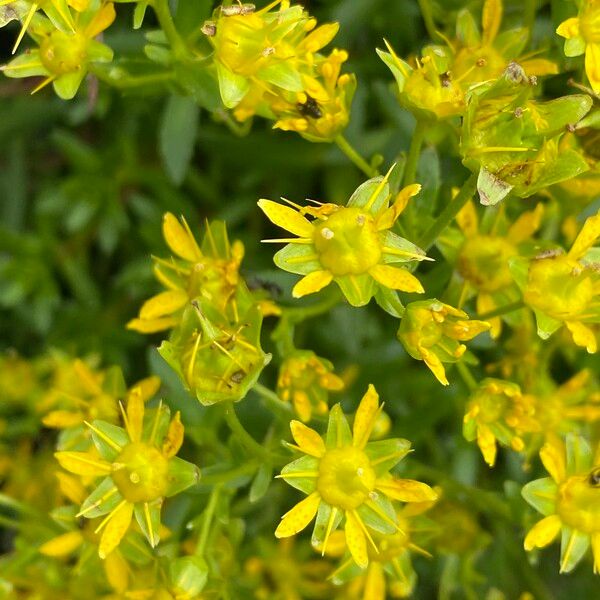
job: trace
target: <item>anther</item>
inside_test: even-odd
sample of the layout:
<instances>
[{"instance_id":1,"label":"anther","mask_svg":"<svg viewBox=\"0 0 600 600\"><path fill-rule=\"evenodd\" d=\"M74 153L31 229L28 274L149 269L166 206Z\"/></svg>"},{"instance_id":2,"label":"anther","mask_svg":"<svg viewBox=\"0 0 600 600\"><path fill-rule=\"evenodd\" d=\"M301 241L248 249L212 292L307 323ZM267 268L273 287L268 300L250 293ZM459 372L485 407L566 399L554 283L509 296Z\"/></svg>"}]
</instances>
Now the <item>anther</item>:
<instances>
[{"instance_id":1,"label":"anther","mask_svg":"<svg viewBox=\"0 0 600 600\"><path fill-rule=\"evenodd\" d=\"M328 240L333 238L334 236L334 232L330 229L326 227L321 230L321 234L324 238Z\"/></svg>"},{"instance_id":2,"label":"anther","mask_svg":"<svg viewBox=\"0 0 600 600\"><path fill-rule=\"evenodd\" d=\"M365 224L366 220L366 216L363 214L359 214L356 218L356 222L358 226L362 227Z\"/></svg>"},{"instance_id":3,"label":"anther","mask_svg":"<svg viewBox=\"0 0 600 600\"><path fill-rule=\"evenodd\" d=\"M138 484L140 481L140 476L138 473L134 472L132 472L129 477L130 481L135 484Z\"/></svg>"}]
</instances>

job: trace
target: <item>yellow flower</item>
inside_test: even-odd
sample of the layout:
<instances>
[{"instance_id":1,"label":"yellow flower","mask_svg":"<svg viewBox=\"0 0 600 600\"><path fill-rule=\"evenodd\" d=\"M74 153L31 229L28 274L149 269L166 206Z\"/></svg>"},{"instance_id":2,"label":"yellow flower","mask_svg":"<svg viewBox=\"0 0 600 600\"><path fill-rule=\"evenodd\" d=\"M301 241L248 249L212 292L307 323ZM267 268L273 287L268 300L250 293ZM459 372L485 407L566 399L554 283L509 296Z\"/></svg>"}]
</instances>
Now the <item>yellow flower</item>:
<instances>
[{"instance_id":1,"label":"yellow flower","mask_svg":"<svg viewBox=\"0 0 600 600\"><path fill-rule=\"evenodd\" d=\"M140 309L139 316L128 323L127 327L142 333L152 333L173 328L181 321L184 307L197 297L207 300L220 312L234 321L239 321L236 291L242 281L238 271L244 255L244 248L241 242L237 241L230 245L224 225L218 222L207 224L205 238L200 248L185 219L181 217L181 223L170 213L165 213L163 220L163 235L168 246L176 256L168 260L155 257L154 273L159 282L167 289L146 301Z\"/></svg>"},{"instance_id":2,"label":"yellow flower","mask_svg":"<svg viewBox=\"0 0 600 600\"><path fill-rule=\"evenodd\" d=\"M600 235L600 212L586 220L567 254L561 250L545 252L531 261L514 260L510 267L515 279L523 291L524 302L533 309L537 319L538 335L545 340L563 325L569 330L576 345L586 348L589 353L595 353L597 349L597 339L595 333L587 324L600 323L600 274L597 261L591 256L587 258L588 253Z\"/></svg>"},{"instance_id":3,"label":"yellow flower","mask_svg":"<svg viewBox=\"0 0 600 600\"><path fill-rule=\"evenodd\" d=\"M47 427L58 429L68 429L83 425L85 421L99 419L114 423L118 420L120 400L135 392L140 394L144 402L156 394L161 384L159 377L152 376L137 382L127 391L125 387L120 369L116 367L105 371L98 371L82 360L63 362L59 359L51 388L39 405L39 412L45 414L41 422ZM71 436L70 446L76 441Z\"/></svg>"},{"instance_id":4,"label":"yellow flower","mask_svg":"<svg viewBox=\"0 0 600 600\"><path fill-rule=\"evenodd\" d=\"M100 557L104 559L117 547L128 530L134 515L138 525L153 548L158 544L160 537L160 514L164 498L177 494L197 482L199 475L198 467L175 456L182 444L184 432L179 413L169 422L169 409L161 404L154 412L152 419L144 423L144 403L141 393L134 391L127 402L127 411L123 411L124 430L106 422L97 420L87 425L91 430L96 452L57 452L55 455L62 468L81 477L102 478L95 489L83 502L77 516L92 519L104 516L94 533L102 531L98 551Z\"/></svg>"},{"instance_id":5,"label":"yellow flower","mask_svg":"<svg viewBox=\"0 0 600 600\"><path fill-rule=\"evenodd\" d=\"M394 533L386 535L375 532L374 537L380 552L369 551L370 560L366 569L360 569L351 558L344 561L341 565L330 577L337 586L349 582L349 592L362 600L386 600L386 591L393 598L407 598L413 593L417 580L417 575L412 565L411 554L416 553L432 558L430 554L417 544L427 540L435 530L435 524L422 514L431 508L435 501L421 503L417 502L408 505L397 511L399 529Z\"/></svg>"},{"instance_id":6,"label":"yellow flower","mask_svg":"<svg viewBox=\"0 0 600 600\"><path fill-rule=\"evenodd\" d=\"M356 564L364 568L369 564L369 543L375 553L379 552L370 530L389 535L399 531L396 513L390 500L405 502L423 502L435 500L438 496L428 485L414 480L392 478L387 472L409 452L411 442L401 439L369 442L369 438L380 409L376 390L371 384L362 399L355 417L352 434L339 404L335 405L330 412L326 438L297 421L292 421L290 427L297 446L291 446L306 455L284 467L279 477L309 495L283 516L275 532L276 537L282 538L298 534L317 516L312 539L313 546L325 552L331 533L336 530L343 518L347 546Z\"/></svg>"},{"instance_id":7,"label":"yellow flower","mask_svg":"<svg viewBox=\"0 0 600 600\"><path fill-rule=\"evenodd\" d=\"M523 434L539 431L541 427L535 417L535 407L534 400L531 396L523 395L518 385L505 381L490 378L483 380L469 398L463 422L463 435L469 441L476 440L486 463L491 467L495 465L498 442L519 452L525 449Z\"/></svg>"},{"instance_id":8,"label":"yellow flower","mask_svg":"<svg viewBox=\"0 0 600 600\"><path fill-rule=\"evenodd\" d=\"M441 119L461 114L465 109L467 92L476 84L497 79L512 61L518 61L529 75L536 76L558 73L557 66L549 60L536 58L520 60L519 57L527 40L524 29L513 30L498 36L503 14L503 4L501 0L484 0L481 28L477 25L469 10L462 10L457 18L455 39L444 38L447 44L425 46L420 58L415 58L412 65L399 58L389 43L385 42L389 53L377 50L380 57L393 73L398 84L401 101L408 109Z\"/></svg>"},{"instance_id":9,"label":"yellow flower","mask_svg":"<svg viewBox=\"0 0 600 600\"><path fill-rule=\"evenodd\" d=\"M478 217L474 203L470 200L457 215L456 221L465 238L456 255L456 268L464 283L459 305L472 294L476 294L476 312L480 314L493 311L498 308L518 301L521 297L513 279L508 260L517 256L540 226L543 213L543 205L538 204L534 210L524 212L512 225L503 227L505 234L500 233L497 226L492 232L481 231ZM501 333L502 325L502 317L493 317L487 320L491 326L490 334L496 339Z\"/></svg>"},{"instance_id":10,"label":"yellow flower","mask_svg":"<svg viewBox=\"0 0 600 600\"><path fill-rule=\"evenodd\" d=\"M600 0L581 0L578 16L567 19L558 26L556 33L565 38L564 51L566 56L571 57L578 56L585 53L585 70L592 88L596 93L600 92Z\"/></svg>"},{"instance_id":11,"label":"yellow flower","mask_svg":"<svg viewBox=\"0 0 600 600\"><path fill-rule=\"evenodd\" d=\"M569 573L583 557L591 546L594 562L593 573L600 573L600 451L594 456L585 438L573 435L568 435L565 443L557 439L551 442L546 443L540 452L540 458L551 477L535 480L525 485L521 493L526 501L545 516L535 524L525 538L524 544L526 551L547 546L561 533L560 573Z\"/></svg>"},{"instance_id":12,"label":"yellow flower","mask_svg":"<svg viewBox=\"0 0 600 600\"><path fill-rule=\"evenodd\" d=\"M415 276L406 269L393 264L423 260L427 257L421 249L392 232L391 228L411 197L419 193L420 185L414 184L402 189L391 206L388 180L391 170L386 176L373 178L361 185L354 193L346 205L320 204L316 207L301 207L290 202L296 210L269 200L259 200L259 206L273 223L300 237L262 241L289 243L274 256L275 264L284 270L305 276L293 287L292 295L297 298L316 292L335 281L352 306L364 306L375 294L377 299L390 290L423 293L423 287ZM313 222L305 218L307 214L315 216Z\"/></svg>"},{"instance_id":13,"label":"yellow flower","mask_svg":"<svg viewBox=\"0 0 600 600\"><path fill-rule=\"evenodd\" d=\"M340 75L341 66L348 58L347 51L334 49L328 57L315 59L315 78L305 78L305 89L295 94L288 93L273 97L270 107L277 120L273 127L287 131L297 131L302 137L314 142L330 142L348 125L350 108L356 85L355 75L346 74Z\"/></svg>"},{"instance_id":14,"label":"yellow flower","mask_svg":"<svg viewBox=\"0 0 600 600\"><path fill-rule=\"evenodd\" d=\"M414 302L407 305L397 334L399 340L407 351L413 358L424 361L441 384L448 385L443 362L458 362L467 350L465 345L458 342L470 340L479 334L490 329L490 324L484 321L470 320L467 313L434 299L424 301Z\"/></svg>"},{"instance_id":15,"label":"yellow flower","mask_svg":"<svg viewBox=\"0 0 600 600\"><path fill-rule=\"evenodd\" d=\"M305 422L310 421L313 410L319 415L326 415L328 411L328 391L339 391L343 389L344 383L342 379L333 373L333 365L328 361L318 357L311 351L296 351L285 359L280 368L277 384L277 394L282 400L292 403L297 414L301 421Z\"/></svg>"},{"instance_id":16,"label":"yellow flower","mask_svg":"<svg viewBox=\"0 0 600 600\"><path fill-rule=\"evenodd\" d=\"M7 77L18 78L34 76L45 76L43 82L34 89L33 94L51 83L58 96L65 100L74 98L87 72L89 64L95 62L110 62L114 55L110 48L95 39L99 34L110 26L116 17L113 3L105 3L97 7L92 7L72 17L64 2L58 2L67 10L73 26L64 31L55 27L52 21L41 17L29 27L29 32L39 45L37 49L29 50L1 68ZM32 3L32 10L37 8L38 4Z\"/></svg>"}]
</instances>

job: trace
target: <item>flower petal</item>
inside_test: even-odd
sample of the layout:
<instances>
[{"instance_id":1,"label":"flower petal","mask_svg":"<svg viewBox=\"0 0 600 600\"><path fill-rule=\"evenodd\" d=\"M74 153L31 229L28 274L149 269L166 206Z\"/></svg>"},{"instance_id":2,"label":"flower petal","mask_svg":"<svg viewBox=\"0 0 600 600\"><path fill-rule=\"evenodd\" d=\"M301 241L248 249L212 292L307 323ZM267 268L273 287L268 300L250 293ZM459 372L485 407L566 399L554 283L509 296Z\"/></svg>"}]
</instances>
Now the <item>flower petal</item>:
<instances>
[{"instance_id":1,"label":"flower petal","mask_svg":"<svg viewBox=\"0 0 600 600\"><path fill-rule=\"evenodd\" d=\"M579 20L576 16L565 20L556 28L556 33L562 37L568 39L579 36Z\"/></svg>"},{"instance_id":2,"label":"flower petal","mask_svg":"<svg viewBox=\"0 0 600 600\"><path fill-rule=\"evenodd\" d=\"M178 289L179 290L171 290L160 293L144 302L140 310L139 315L140 319L145 320L150 320L170 315L185 305L188 301L188 296L186 292Z\"/></svg>"},{"instance_id":3,"label":"flower petal","mask_svg":"<svg viewBox=\"0 0 600 600\"><path fill-rule=\"evenodd\" d=\"M358 520L359 519L353 511L347 511L346 515L345 534L347 546L354 560L359 567L364 568L368 566L369 561L368 556L366 536Z\"/></svg>"},{"instance_id":4,"label":"flower petal","mask_svg":"<svg viewBox=\"0 0 600 600\"><path fill-rule=\"evenodd\" d=\"M590 82L591 87L596 94L600 92L600 43L596 42L592 42L587 44L585 56L585 67L587 76Z\"/></svg>"},{"instance_id":5,"label":"flower petal","mask_svg":"<svg viewBox=\"0 0 600 600\"><path fill-rule=\"evenodd\" d=\"M385 590L386 586L383 568L380 562L371 562L368 569L365 580L364 597L370 600L385 600Z\"/></svg>"},{"instance_id":6,"label":"flower petal","mask_svg":"<svg viewBox=\"0 0 600 600\"><path fill-rule=\"evenodd\" d=\"M171 317L166 317L150 320L145 320L137 318L131 320L126 324L127 329L133 330L144 334L148 334L166 330L171 328L177 325L177 320Z\"/></svg>"},{"instance_id":7,"label":"flower petal","mask_svg":"<svg viewBox=\"0 0 600 600\"><path fill-rule=\"evenodd\" d=\"M556 515L550 515L537 522L530 530L527 534L524 541L524 546L525 550L529 551L535 548L541 548L547 546L553 541L560 531L562 524L560 518Z\"/></svg>"},{"instance_id":8,"label":"flower petal","mask_svg":"<svg viewBox=\"0 0 600 600\"><path fill-rule=\"evenodd\" d=\"M297 211L285 205L265 199L258 200L258 205L272 223L300 237L312 239L314 228L310 221L303 216Z\"/></svg>"},{"instance_id":9,"label":"flower petal","mask_svg":"<svg viewBox=\"0 0 600 600\"><path fill-rule=\"evenodd\" d=\"M39 547L39 552L47 556L54 557L60 557L68 555L80 546L84 540L82 533L77 529L58 536L46 542Z\"/></svg>"},{"instance_id":10,"label":"flower petal","mask_svg":"<svg viewBox=\"0 0 600 600\"><path fill-rule=\"evenodd\" d=\"M314 492L296 505L287 513L283 517L275 532L275 537L280 538L289 537L294 535L303 530L312 520L315 516L321 500L320 494Z\"/></svg>"},{"instance_id":11,"label":"flower petal","mask_svg":"<svg viewBox=\"0 0 600 600\"><path fill-rule=\"evenodd\" d=\"M413 184L404 188L398 193L394 202L389 208L384 211L382 215L377 218L376 222L377 230L380 231L390 229L408 204L410 198L416 195L421 191L421 184Z\"/></svg>"},{"instance_id":12,"label":"flower petal","mask_svg":"<svg viewBox=\"0 0 600 600\"><path fill-rule=\"evenodd\" d=\"M333 279L333 275L328 271L315 271L307 275L297 282L292 291L292 296L295 298L299 298L309 294L317 292L328 285Z\"/></svg>"},{"instance_id":13,"label":"flower petal","mask_svg":"<svg viewBox=\"0 0 600 600\"><path fill-rule=\"evenodd\" d=\"M406 269L398 268L388 265L379 264L374 266L369 270L369 274L379 283L391 289L416 293L424 293L424 289L418 279L408 271Z\"/></svg>"},{"instance_id":14,"label":"flower petal","mask_svg":"<svg viewBox=\"0 0 600 600\"><path fill-rule=\"evenodd\" d=\"M429 485L412 479L380 479L376 481L376 488L386 494L389 498L405 502L423 502L436 500L439 495Z\"/></svg>"},{"instance_id":15,"label":"flower petal","mask_svg":"<svg viewBox=\"0 0 600 600\"><path fill-rule=\"evenodd\" d=\"M134 505L124 500L109 516L109 520L102 534L98 550L100 558L105 559L120 543L131 523L133 513Z\"/></svg>"},{"instance_id":16,"label":"flower petal","mask_svg":"<svg viewBox=\"0 0 600 600\"><path fill-rule=\"evenodd\" d=\"M181 422L180 412L177 411L169 426L167 434L163 442L162 448L162 452L165 457L168 458L175 456L181 447L184 437L184 427Z\"/></svg>"},{"instance_id":17,"label":"flower petal","mask_svg":"<svg viewBox=\"0 0 600 600\"><path fill-rule=\"evenodd\" d=\"M192 235L186 222L182 217L183 226L172 213L166 213L163 218L163 236L170 249L179 257L191 262L196 262L202 258L202 254L193 235Z\"/></svg>"},{"instance_id":18,"label":"flower petal","mask_svg":"<svg viewBox=\"0 0 600 600\"><path fill-rule=\"evenodd\" d=\"M561 483L566 477L566 457L564 444L557 439L547 441L540 451L540 458L546 470L556 483Z\"/></svg>"},{"instance_id":19,"label":"flower petal","mask_svg":"<svg viewBox=\"0 0 600 600\"><path fill-rule=\"evenodd\" d=\"M458 213L456 216L456 222L466 238L474 237L478 231L478 217L474 202L469 200Z\"/></svg>"},{"instance_id":20,"label":"flower petal","mask_svg":"<svg viewBox=\"0 0 600 600\"><path fill-rule=\"evenodd\" d=\"M368 441L377 417L379 413L379 396L374 386L369 384L367 391L362 398L356 413L353 426L353 446L363 449Z\"/></svg>"},{"instance_id":21,"label":"flower petal","mask_svg":"<svg viewBox=\"0 0 600 600\"><path fill-rule=\"evenodd\" d=\"M132 442L138 442L141 440L144 414L144 401L139 390L134 389L128 396L127 409L127 420L126 425L127 431Z\"/></svg>"},{"instance_id":22,"label":"flower petal","mask_svg":"<svg viewBox=\"0 0 600 600\"><path fill-rule=\"evenodd\" d=\"M586 220L584 224L572 245L568 253L569 257L576 260L582 257L595 243L600 236L600 212ZM599 44L598 62L600 66L600 46ZM600 82L600 72L599 74L599 84Z\"/></svg>"},{"instance_id":23,"label":"flower petal","mask_svg":"<svg viewBox=\"0 0 600 600\"><path fill-rule=\"evenodd\" d=\"M298 421L292 420L290 423L290 428L293 436L298 446L305 454L319 458L323 456L326 450L324 442L322 438L317 432Z\"/></svg>"},{"instance_id":24,"label":"flower petal","mask_svg":"<svg viewBox=\"0 0 600 600\"><path fill-rule=\"evenodd\" d=\"M482 21L483 39L484 44L491 44L495 38L497 34L502 20L503 10L502 0L486 0L483 7Z\"/></svg>"},{"instance_id":25,"label":"flower petal","mask_svg":"<svg viewBox=\"0 0 600 600\"><path fill-rule=\"evenodd\" d=\"M55 456L61 466L66 470L77 475L92 476L103 476L112 472L112 465L106 461L98 458L93 454L86 452L64 452L56 452Z\"/></svg>"}]
</instances>

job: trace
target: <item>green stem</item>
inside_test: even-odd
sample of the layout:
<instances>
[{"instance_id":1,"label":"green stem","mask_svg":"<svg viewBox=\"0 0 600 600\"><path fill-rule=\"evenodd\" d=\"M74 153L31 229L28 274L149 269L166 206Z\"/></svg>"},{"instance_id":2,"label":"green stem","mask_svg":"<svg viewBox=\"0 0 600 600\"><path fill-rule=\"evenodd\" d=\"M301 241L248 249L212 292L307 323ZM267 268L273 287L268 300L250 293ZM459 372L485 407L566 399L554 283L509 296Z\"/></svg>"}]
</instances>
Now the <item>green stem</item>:
<instances>
[{"instance_id":1,"label":"green stem","mask_svg":"<svg viewBox=\"0 0 600 600\"><path fill-rule=\"evenodd\" d=\"M168 83L174 79L174 73L170 71L138 76L132 76L128 75L115 77L111 75L102 68L97 68L92 64L88 67L90 72L103 82L112 86L118 89L127 89L159 84Z\"/></svg>"},{"instance_id":2,"label":"green stem","mask_svg":"<svg viewBox=\"0 0 600 600\"><path fill-rule=\"evenodd\" d=\"M404 186L415 183L418 164L422 148L427 127L427 123L421 119L417 119L413 133L404 172L403 184Z\"/></svg>"},{"instance_id":3,"label":"green stem","mask_svg":"<svg viewBox=\"0 0 600 600\"><path fill-rule=\"evenodd\" d=\"M343 135L339 135L334 140L339 149L366 175L370 178L378 176L379 172L368 163L346 139Z\"/></svg>"},{"instance_id":4,"label":"green stem","mask_svg":"<svg viewBox=\"0 0 600 600\"><path fill-rule=\"evenodd\" d=\"M450 201L431 226L423 235L418 242L418 246L427 251L435 242L438 237L454 219L458 213L466 203L475 193L477 186L477 174L473 173L465 182L457 195Z\"/></svg>"},{"instance_id":5,"label":"green stem","mask_svg":"<svg viewBox=\"0 0 600 600\"><path fill-rule=\"evenodd\" d=\"M199 482L199 485L206 486L211 486L219 484L224 484L232 480L245 475L249 475L255 471L259 465L253 460L232 469L224 471L208 473L207 475L203 475Z\"/></svg>"},{"instance_id":6,"label":"green stem","mask_svg":"<svg viewBox=\"0 0 600 600\"><path fill-rule=\"evenodd\" d=\"M478 320L485 320L507 314L521 309L525 307L523 300L520 300L513 303L507 304L490 311L477 315Z\"/></svg>"},{"instance_id":7,"label":"green stem","mask_svg":"<svg viewBox=\"0 0 600 600\"><path fill-rule=\"evenodd\" d=\"M210 530L210 527L221 490L223 484L217 484L213 489L210 495L209 501L204 514L201 530L196 548L195 554L198 556L204 556Z\"/></svg>"},{"instance_id":8,"label":"green stem","mask_svg":"<svg viewBox=\"0 0 600 600\"><path fill-rule=\"evenodd\" d=\"M427 126L425 120L417 119L411 140L410 146L406 162L403 179L403 185L406 186L410 184L415 183L416 179L418 164ZM415 231L415 209L414 204L411 200L406 207L404 214L406 224L409 234Z\"/></svg>"},{"instance_id":9,"label":"green stem","mask_svg":"<svg viewBox=\"0 0 600 600\"><path fill-rule=\"evenodd\" d=\"M225 419L229 428L247 450L259 458L266 461L271 462L273 461L273 455L250 435L239 420L232 402L228 402L225 408Z\"/></svg>"},{"instance_id":10,"label":"green stem","mask_svg":"<svg viewBox=\"0 0 600 600\"><path fill-rule=\"evenodd\" d=\"M171 46L175 58L181 59L188 54L187 49L175 26L169 5L168 0L153 0L152 5L160 25Z\"/></svg>"},{"instance_id":11,"label":"green stem","mask_svg":"<svg viewBox=\"0 0 600 600\"><path fill-rule=\"evenodd\" d=\"M463 362L457 362L456 365L458 371L465 384L470 391L474 391L478 386L477 382L471 373L467 365Z\"/></svg>"},{"instance_id":12,"label":"green stem","mask_svg":"<svg viewBox=\"0 0 600 600\"><path fill-rule=\"evenodd\" d=\"M276 393L260 383L256 383L253 387L253 390L264 399L268 407L283 414L288 418L293 416L293 411L290 404L281 400Z\"/></svg>"},{"instance_id":13,"label":"green stem","mask_svg":"<svg viewBox=\"0 0 600 600\"><path fill-rule=\"evenodd\" d=\"M418 0L422 16L425 26L430 38L435 41L440 39L434 21L431 7L430 0Z\"/></svg>"}]
</instances>

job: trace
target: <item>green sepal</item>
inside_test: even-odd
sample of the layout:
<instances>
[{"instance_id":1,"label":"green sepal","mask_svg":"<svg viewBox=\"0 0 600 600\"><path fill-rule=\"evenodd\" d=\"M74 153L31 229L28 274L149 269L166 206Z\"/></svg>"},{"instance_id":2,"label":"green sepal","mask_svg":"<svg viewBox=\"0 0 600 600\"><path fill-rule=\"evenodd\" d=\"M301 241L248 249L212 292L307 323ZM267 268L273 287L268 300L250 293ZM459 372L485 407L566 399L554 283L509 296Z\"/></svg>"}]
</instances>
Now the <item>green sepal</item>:
<instances>
[{"instance_id":1,"label":"green sepal","mask_svg":"<svg viewBox=\"0 0 600 600\"><path fill-rule=\"evenodd\" d=\"M565 40L564 45L564 52L565 56L570 57L574 57L579 56L585 53L586 49L586 43L585 39L581 36L577 36Z\"/></svg>"},{"instance_id":2,"label":"green sepal","mask_svg":"<svg viewBox=\"0 0 600 600\"><path fill-rule=\"evenodd\" d=\"M89 40L87 48L87 58L88 62L99 62L104 63L111 62L114 57L114 51L108 46L96 40Z\"/></svg>"},{"instance_id":3,"label":"green sepal","mask_svg":"<svg viewBox=\"0 0 600 600\"><path fill-rule=\"evenodd\" d=\"M125 396L127 390L127 386L123 374L122 369L117 365L107 368L102 385L102 390L107 394L116 398L121 398Z\"/></svg>"},{"instance_id":4,"label":"green sepal","mask_svg":"<svg viewBox=\"0 0 600 600\"><path fill-rule=\"evenodd\" d=\"M136 531L129 529L129 530L119 545L119 550L123 556L127 561L139 566L143 566L148 564L154 559L154 555L146 542L145 537Z\"/></svg>"},{"instance_id":5,"label":"green sepal","mask_svg":"<svg viewBox=\"0 0 600 600\"><path fill-rule=\"evenodd\" d=\"M307 495L316 490L316 477L294 477L286 478L285 475L297 472L310 471L318 471L319 465L319 461L317 458L310 456L302 456L302 457L291 462L283 467L280 474L281 478L285 480L287 484L303 492Z\"/></svg>"},{"instance_id":6,"label":"green sepal","mask_svg":"<svg viewBox=\"0 0 600 600\"><path fill-rule=\"evenodd\" d=\"M369 442L363 450L371 462L377 462L373 467L377 478L387 473L409 453L411 449L411 442L402 438L394 438L392 439Z\"/></svg>"},{"instance_id":7,"label":"green sepal","mask_svg":"<svg viewBox=\"0 0 600 600\"><path fill-rule=\"evenodd\" d=\"M170 408L161 402L156 408L150 409L146 408L144 416L144 421L142 435L142 440L149 443L160 447L164 439L167 434L170 423Z\"/></svg>"},{"instance_id":8,"label":"green sepal","mask_svg":"<svg viewBox=\"0 0 600 600\"><path fill-rule=\"evenodd\" d=\"M382 257L382 261L384 264L409 262L417 260L423 260L426 256L426 252L415 244L403 238L388 229L387 231L379 233L382 246L396 249L409 254L409 256L405 256L383 252Z\"/></svg>"},{"instance_id":9,"label":"green sepal","mask_svg":"<svg viewBox=\"0 0 600 600\"><path fill-rule=\"evenodd\" d=\"M217 73L221 98L226 108L233 108L240 103L249 90L250 86L249 81L244 77L235 74L220 63L217 63Z\"/></svg>"},{"instance_id":10,"label":"green sepal","mask_svg":"<svg viewBox=\"0 0 600 600\"><path fill-rule=\"evenodd\" d=\"M370 201L372 196L380 185L383 180L383 176L379 176L368 180L359 186L354 192L348 201L346 207L352 207L363 208L370 202L368 210L372 215L376 215L385 208L387 208L389 203L389 185L387 182L382 186L374 200Z\"/></svg>"},{"instance_id":11,"label":"green sepal","mask_svg":"<svg viewBox=\"0 0 600 600\"><path fill-rule=\"evenodd\" d=\"M122 448L130 443L129 436L125 430L120 427L101 420L94 420L91 425L115 443ZM99 435L95 431L91 430L93 443L103 459L113 462L121 452L107 442Z\"/></svg>"},{"instance_id":12,"label":"green sepal","mask_svg":"<svg viewBox=\"0 0 600 600\"><path fill-rule=\"evenodd\" d=\"M272 64L259 70L257 76L266 82L291 92L302 92L304 88L300 74L294 66L288 62L283 61L277 64Z\"/></svg>"},{"instance_id":13,"label":"green sepal","mask_svg":"<svg viewBox=\"0 0 600 600\"><path fill-rule=\"evenodd\" d=\"M340 567L331 574L330 578L333 584L339 586L354 580L364 574L364 570L359 567L354 561L353 559L349 558L348 560L344 560Z\"/></svg>"},{"instance_id":14,"label":"green sepal","mask_svg":"<svg viewBox=\"0 0 600 600\"><path fill-rule=\"evenodd\" d=\"M316 248L311 244L294 244L292 243L285 246L274 254L273 260L276 266L285 271L296 274L305 275L323 269L317 259L299 262L298 259L316 254Z\"/></svg>"},{"instance_id":15,"label":"green sepal","mask_svg":"<svg viewBox=\"0 0 600 600\"><path fill-rule=\"evenodd\" d=\"M50 74L48 70L41 64L40 54L39 50L35 49L27 53L16 57L5 66L2 73L9 78L23 78L33 76L49 76ZM25 68L26 65L34 65L30 67Z\"/></svg>"},{"instance_id":16,"label":"green sepal","mask_svg":"<svg viewBox=\"0 0 600 600\"><path fill-rule=\"evenodd\" d=\"M370 500L358 507L357 512L364 524L368 527L382 534L387 535L396 533L399 529L395 525L397 521L396 513L391 501L383 494L378 493L376 498ZM375 505L375 511L369 504ZM383 518L379 513L383 513L386 518Z\"/></svg>"},{"instance_id":17,"label":"green sepal","mask_svg":"<svg viewBox=\"0 0 600 600\"><path fill-rule=\"evenodd\" d=\"M462 9L458 14L456 18L456 37L462 44L464 46L471 48L478 46L481 41L480 31L478 25L470 11L466 9Z\"/></svg>"},{"instance_id":18,"label":"green sepal","mask_svg":"<svg viewBox=\"0 0 600 600\"><path fill-rule=\"evenodd\" d=\"M76 94L87 72L84 69L62 75L53 81L53 87L57 95L64 100L71 100Z\"/></svg>"},{"instance_id":19,"label":"green sepal","mask_svg":"<svg viewBox=\"0 0 600 600\"><path fill-rule=\"evenodd\" d=\"M333 510L337 510L331 528L331 532L335 531L339 525L344 514L342 510L335 508L323 501L321 501L318 509L311 539L312 546L316 549L322 549L331 515Z\"/></svg>"},{"instance_id":20,"label":"green sepal","mask_svg":"<svg viewBox=\"0 0 600 600\"><path fill-rule=\"evenodd\" d=\"M141 28L149 2L149 0L139 0L136 4L134 11L133 18L133 29L137 30Z\"/></svg>"},{"instance_id":21,"label":"green sepal","mask_svg":"<svg viewBox=\"0 0 600 600\"><path fill-rule=\"evenodd\" d=\"M375 299L377 303L382 309L395 318L402 318L404 311L404 306L400 300L397 292L388 288L379 285L375 295Z\"/></svg>"},{"instance_id":22,"label":"green sepal","mask_svg":"<svg viewBox=\"0 0 600 600\"><path fill-rule=\"evenodd\" d=\"M547 516L555 513L556 509L556 496L559 488L552 478L548 477L535 480L528 483L521 489L521 494L528 503L543 515Z\"/></svg>"},{"instance_id":23,"label":"green sepal","mask_svg":"<svg viewBox=\"0 0 600 600\"><path fill-rule=\"evenodd\" d=\"M566 469L568 474L581 474L586 472L592 467L593 461L593 452L587 440L580 435L568 434L565 439L566 457Z\"/></svg>"},{"instance_id":24,"label":"green sepal","mask_svg":"<svg viewBox=\"0 0 600 600\"><path fill-rule=\"evenodd\" d=\"M184 556L171 561L169 570L172 589L175 598L194 598L201 592L205 585L208 577L208 566L203 558L199 556Z\"/></svg>"},{"instance_id":25,"label":"green sepal","mask_svg":"<svg viewBox=\"0 0 600 600\"><path fill-rule=\"evenodd\" d=\"M329 415L326 437L326 445L327 449L331 449L346 446L350 446L352 443L352 434L347 420L339 403L333 406Z\"/></svg>"},{"instance_id":26,"label":"green sepal","mask_svg":"<svg viewBox=\"0 0 600 600\"><path fill-rule=\"evenodd\" d=\"M165 496L170 497L180 493L192 486L198 483L201 477L200 469L194 464L175 456L169 459L168 466L168 472L167 476L169 481Z\"/></svg>"},{"instance_id":27,"label":"green sepal","mask_svg":"<svg viewBox=\"0 0 600 600\"><path fill-rule=\"evenodd\" d=\"M141 530L151 547L156 547L160 540L161 515L162 499L151 502L137 503L134 507L134 512L135 518ZM147 515L146 513L147 506Z\"/></svg>"},{"instance_id":28,"label":"green sepal","mask_svg":"<svg viewBox=\"0 0 600 600\"><path fill-rule=\"evenodd\" d=\"M337 277L333 280L337 283L345 297L352 306L359 307L364 306L369 303L375 292L375 281L369 274L364 273L359 275L349 275Z\"/></svg>"},{"instance_id":29,"label":"green sepal","mask_svg":"<svg viewBox=\"0 0 600 600\"><path fill-rule=\"evenodd\" d=\"M537 333L540 338L544 340L548 339L552 335L563 325L562 321L555 319L536 309L533 310L536 318L537 329Z\"/></svg>"},{"instance_id":30,"label":"green sepal","mask_svg":"<svg viewBox=\"0 0 600 600\"><path fill-rule=\"evenodd\" d=\"M90 519L104 515L112 511L123 499L118 490L113 493L109 496L105 498L106 495L114 489L116 490L116 486L111 477L106 477L86 499L81 506L80 513L85 513L83 516ZM101 503L88 511L87 509L94 505L97 501Z\"/></svg>"},{"instance_id":31,"label":"green sepal","mask_svg":"<svg viewBox=\"0 0 600 600\"><path fill-rule=\"evenodd\" d=\"M563 525L561 539L560 573L569 573L580 561L586 553L590 545L590 534L584 533L570 527Z\"/></svg>"},{"instance_id":32,"label":"green sepal","mask_svg":"<svg viewBox=\"0 0 600 600\"><path fill-rule=\"evenodd\" d=\"M395 59L390 53L377 49L376 50L377 54L390 70L392 73L397 83L400 94L404 89L407 77L404 73L408 74L412 73L413 68L407 63L398 57L398 60L404 69L404 71L400 68L398 66Z\"/></svg>"},{"instance_id":33,"label":"green sepal","mask_svg":"<svg viewBox=\"0 0 600 600\"><path fill-rule=\"evenodd\" d=\"M493 206L497 204L502 200L507 197L513 188L513 186L500 179L490 172L486 168L482 167L479 172L477 183L477 190L479 194L481 204L485 206Z\"/></svg>"}]
</instances>

